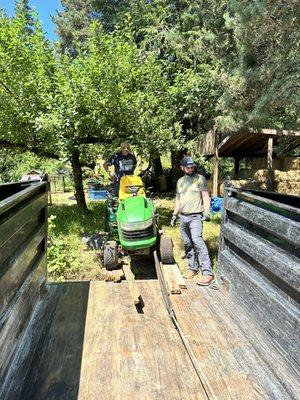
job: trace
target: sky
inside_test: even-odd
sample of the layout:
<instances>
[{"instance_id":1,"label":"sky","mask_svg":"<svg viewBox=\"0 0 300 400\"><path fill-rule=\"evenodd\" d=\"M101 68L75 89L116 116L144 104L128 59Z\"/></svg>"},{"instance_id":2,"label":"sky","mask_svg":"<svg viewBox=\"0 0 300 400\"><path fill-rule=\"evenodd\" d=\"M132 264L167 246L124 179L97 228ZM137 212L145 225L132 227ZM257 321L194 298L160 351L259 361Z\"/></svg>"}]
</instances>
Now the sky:
<instances>
[{"instance_id":1,"label":"sky","mask_svg":"<svg viewBox=\"0 0 300 400\"><path fill-rule=\"evenodd\" d=\"M29 3L30 6L35 9L39 16L43 25L45 34L47 38L53 41L57 40L57 37L55 33L55 27L51 19L51 15L56 15L56 11L60 9L61 5L60 0L30 0ZM0 0L0 8L4 9L8 14L10 16L12 16L14 12L14 6L15 0Z\"/></svg>"}]
</instances>

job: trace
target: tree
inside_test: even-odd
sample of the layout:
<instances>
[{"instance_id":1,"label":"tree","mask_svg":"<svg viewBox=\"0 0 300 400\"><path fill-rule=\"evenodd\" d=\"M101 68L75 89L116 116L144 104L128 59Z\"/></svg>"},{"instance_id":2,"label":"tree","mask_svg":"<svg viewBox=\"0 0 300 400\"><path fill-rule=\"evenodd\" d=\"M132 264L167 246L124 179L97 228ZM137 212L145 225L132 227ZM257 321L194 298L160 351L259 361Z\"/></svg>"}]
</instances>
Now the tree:
<instances>
[{"instance_id":1,"label":"tree","mask_svg":"<svg viewBox=\"0 0 300 400\"><path fill-rule=\"evenodd\" d=\"M144 55L129 37L120 32L111 35L105 34L101 27L95 23L90 39L87 43L88 51L80 50L76 58L67 54L56 54L45 39L38 24L30 36L25 28L26 22L25 18L19 16L13 19L5 18L0 19L0 34L4 39L0 46L0 67L2 74L0 97L0 142L11 147L27 149L46 156L69 159L72 165L77 201L82 210L86 210L82 182L83 146L89 143L118 144L125 138L130 140L139 147L141 153L148 154L167 149L170 143L176 140L177 127L170 124L172 109L168 107L167 82L163 75L162 69L151 54Z\"/></svg>"},{"instance_id":2,"label":"tree","mask_svg":"<svg viewBox=\"0 0 300 400\"><path fill-rule=\"evenodd\" d=\"M155 54L157 60L163 68L168 79L173 113L173 123L180 124L182 131L181 139L172 150L172 168L174 172L179 169L179 161L182 156L192 145L193 141L212 127L218 114L216 105L221 94L221 87L218 77L222 63L220 61L220 52L226 54L228 47L226 41L229 41L223 16L226 10L226 1L175 1L165 0L146 3L142 1L137 0L133 2L129 18L123 20L133 32L136 42L143 52L149 52ZM224 31L223 40L219 39L217 35L218 29Z\"/></svg>"},{"instance_id":3,"label":"tree","mask_svg":"<svg viewBox=\"0 0 300 400\"><path fill-rule=\"evenodd\" d=\"M224 71L222 77L224 93L220 101L220 108L222 113L218 123L225 128L236 128L241 126L262 127L269 127L281 129L299 129L299 114L300 98L299 94L300 60L300 6L298 1L290 0L283 3L264 1L248 2L243 0L238 2L230 1L230 12L227 16L227 24L233 29L236 46L235 64L231 68Z\"/></svg>"},{"instance_id":4,"label":"tree","mask_svg":"<svg viewBox=\"0 0 300 400\"><path fill-rule=\"evenodd\" d=\"M53 17L53 20L56 25L56 31L60 39L59 42L59 47L63 53L68 52L73 57L77 55L78 49L85 45L90 33L90 24L95 16L95 11L93 5L93 0L61 0L61 4L63 8L57 15Z\"/></svg>"},{"instance_id":5,"label":"tree","mask_svg":"<svg viewBox=\"0 0 300 400\"><path fill-rule=\"evenodd\" d=\"M29 5L29 0L18 0L17 2L16 0L15 10L15 14L18 16L24 17L27 22L26 27L28 33L32 33L35 27L35 19L33 15L33 10Z\"/></svg>"}]
</instances>

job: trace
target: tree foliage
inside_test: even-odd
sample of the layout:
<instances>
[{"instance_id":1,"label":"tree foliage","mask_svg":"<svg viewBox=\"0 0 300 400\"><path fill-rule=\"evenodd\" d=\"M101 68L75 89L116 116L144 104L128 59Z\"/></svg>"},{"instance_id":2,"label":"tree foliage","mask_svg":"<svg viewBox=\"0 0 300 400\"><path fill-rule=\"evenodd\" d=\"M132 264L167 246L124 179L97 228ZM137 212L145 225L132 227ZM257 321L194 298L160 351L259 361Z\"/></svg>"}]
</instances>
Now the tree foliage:
<instances>
[{"instance_id":1,"label":"tree foliage","mask_svg":"<svg viewBox=\"0 0 300 400\"><path fill-rule=\"evenodd\" d=\"M30 150L37 154L71 162L77 186L76 192L83 202L81 167L85 164L93 164L94 155L87 144L98 143L104 154L125 139L130 140L140 153L153 159L167 151L180 150L190 147L198 136L217 124L220 128L229 130L245 126L293 129L299 128L299 81L300 5L296 0L289 0L283 3L260 0L253 2L242 0L155 0L151 1L95 0L62 1L63 10L54 18L60 38L58 47L53 45L45 39L38 17L29 8L27 0L17 2L16 17L10 18L2 12L0 19L0 144L10 149L16 148Z\"/></svg>"},{"instance_id":2,"label":"tree foliage","mask_svg":"<svg viewBox=\"0 0 300 400\"><path fill-rule=\"evenodd\" d=\"M233 29L236 48L235 61L230 69L223 69L222 81L224 89L224 94L220 100L220 107L222 114L221 125L234 128L244 125L256 127L268 127L282 129L299 129L300 93L299 88L300 66L300 5L298 1L290 0L283 2L274 2L263 0L253 2L241 1L230 1L230 14L226 15L228 28Z\"/></svg>"},{"instance_id":3,"label":"tree foliage","mask_svg":"<svg viewBox=\"0 0 300 400\"><path fill-rule=\"evenodd\" d=\"M0 99L1 106L0 119L0 127L2 144L25 148L46 156L69 159L72 163L76 189L80 202L84 205L81 170L82 162L82 146L88 143L113 144L129 138L146 154L166 150L171 143L175 143L179 128L171 122L172 111L169 106L168 85L162 68L151 54L145 54L139 50L128 34L118 30L113 34L106 34L99 24L94 23L87 44L88 49L79 49L75 58L68 53L62 54L55 51L44 38L40 25L36 23L35 30L30 34L26 31L26 15L18 15L12 19L3 16L0 22L0 34L3 39L0 49L0 68L2 72Z\"/></svg>"}]
</instances>

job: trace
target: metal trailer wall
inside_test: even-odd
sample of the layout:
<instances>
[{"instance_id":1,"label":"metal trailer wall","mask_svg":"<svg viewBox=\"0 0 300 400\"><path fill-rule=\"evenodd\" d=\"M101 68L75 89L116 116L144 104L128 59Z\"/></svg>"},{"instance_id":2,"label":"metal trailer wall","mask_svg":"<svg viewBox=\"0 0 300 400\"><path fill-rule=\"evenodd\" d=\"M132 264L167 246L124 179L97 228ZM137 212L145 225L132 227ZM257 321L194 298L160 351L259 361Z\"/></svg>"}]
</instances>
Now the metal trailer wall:
<instances>
[{"instance_id":1,"label":"metal trailer wall","mask_svg":"<svg viewBox=\"0 0 300 400\"><path fill-rule=\"evenodd\" d=\"M17 183L0 185L0 355L0 389L4 385L8 370L12 368L15 355L21 348L23 339L42 289L46 282L47 213L47 182L37 183Z\"/></svg>"},{"instance_id":2,"label":"metal trailer wall","mask_svg":"<svg viewBox=\"0 0 300 400\"><path fill-rule=\"evenodd\" d=\"M276 344L279 350L285 354L294 365L298 367L300 363L300 298L299 294L300 280L300 197L257 191L241 191L227 186L224 201L224 210L222 222L218 264L220 278L235 299L245 307Z\"/></svg>"}]
</instances>

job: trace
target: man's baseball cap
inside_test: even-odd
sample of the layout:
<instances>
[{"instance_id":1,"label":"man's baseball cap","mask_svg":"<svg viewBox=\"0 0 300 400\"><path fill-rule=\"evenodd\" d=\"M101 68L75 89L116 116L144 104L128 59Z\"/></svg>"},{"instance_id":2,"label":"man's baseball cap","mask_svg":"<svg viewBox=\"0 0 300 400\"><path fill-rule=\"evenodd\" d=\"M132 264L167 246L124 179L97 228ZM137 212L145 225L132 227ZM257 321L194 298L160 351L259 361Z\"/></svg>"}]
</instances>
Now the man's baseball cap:
<instances>
[{"instance_id":1,"label":"man's baseball cap","mask_svg":"<svg viewBox=\"0 0 300 400\"><path fill-rule=\"evenodd\" d=\"M196 165L192 157L184 157L181 161L181 166L184 167L195 167Z\"/></svg>"}]
</instances>

